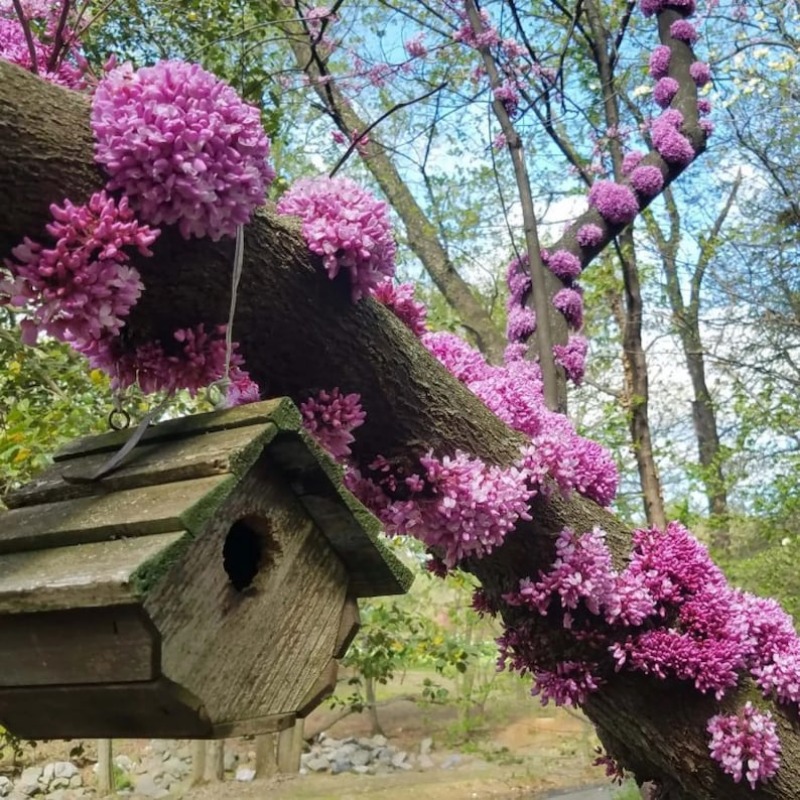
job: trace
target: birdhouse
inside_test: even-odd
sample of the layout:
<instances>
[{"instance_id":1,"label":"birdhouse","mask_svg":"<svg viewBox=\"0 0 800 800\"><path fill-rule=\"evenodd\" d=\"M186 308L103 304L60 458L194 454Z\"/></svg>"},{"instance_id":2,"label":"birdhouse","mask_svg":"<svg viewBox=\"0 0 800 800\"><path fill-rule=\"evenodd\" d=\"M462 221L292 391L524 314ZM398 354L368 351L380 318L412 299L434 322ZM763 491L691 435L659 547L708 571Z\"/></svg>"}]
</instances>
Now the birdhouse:
<instances>
[{"instance_id":1,"label":"birdhouse","mask_svg":"<svg viewBox=\"0 0 800 800\"><path fill-rule=\"evenodd\" d=\"M96 472L131 434L122 431L81 439L60 450L51 468L4 499L11 510L0 514L0 724L23 738L129 737L208 738L283 730L308 713L334 688L337 664L358 629L357 598L403 593L411 576L380 539L378 521L342 486L341 471L307 435L292 402L281 399L163 422L148 429L121 465L98 479Z\"/></svg>"}]
</instances>

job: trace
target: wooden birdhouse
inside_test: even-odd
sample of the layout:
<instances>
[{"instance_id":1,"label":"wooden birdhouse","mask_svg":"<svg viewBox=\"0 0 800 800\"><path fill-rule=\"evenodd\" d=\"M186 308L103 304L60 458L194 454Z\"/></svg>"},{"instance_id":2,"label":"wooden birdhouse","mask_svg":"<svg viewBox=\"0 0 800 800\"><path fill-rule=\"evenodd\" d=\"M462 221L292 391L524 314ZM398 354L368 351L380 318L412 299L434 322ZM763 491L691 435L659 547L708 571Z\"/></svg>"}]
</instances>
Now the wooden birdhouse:
<instances>
[{"instance_id":1,"label":"wooden birdhouse","mask_svg":"<svg viewBox=\"0 0 800 800\"><path fill-rule=\"evenodd\" d=\"M411 576L378 537L378 521L342 486L339 468L305 435L297 409L287 400L275 400L165 422L149 429L120 467L97 480L91 476L131 435L124 431L82 439L60 450L52 467L4 499L11 510L0 514L0 723L23 738L123 737L217 737L282 730L313 709L334 687L337 664L358 628L357 598L404 593Z\"/></svg>"}]
</instances>

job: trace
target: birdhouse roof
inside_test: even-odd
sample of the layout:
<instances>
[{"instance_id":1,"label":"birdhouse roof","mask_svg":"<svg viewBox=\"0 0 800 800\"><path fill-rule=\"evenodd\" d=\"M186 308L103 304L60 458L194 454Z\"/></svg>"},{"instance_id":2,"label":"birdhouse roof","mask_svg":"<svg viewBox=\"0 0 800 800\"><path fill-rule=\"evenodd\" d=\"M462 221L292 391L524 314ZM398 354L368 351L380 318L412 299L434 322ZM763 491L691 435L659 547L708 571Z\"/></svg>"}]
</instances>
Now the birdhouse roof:
<instances>
[{"instance_id":1,"label":"birdhouse roof","mask_svg":"<svg viewBox=\"0 0 800 800\"><path fill-rule=\"evenodd\" d=\"M304 431L298 409L287 399L278 399L166 421L148 429L121 465L96 480L93 475L129 439L131 431L118 431L80 439L63 447L54 457L54 464L29 483L3 498L10 510L0 515L0 612L40 611L85 605L117 604L134 601L166 569L185 538L201 535L205 523L236 488L250 468L263 456L273 465L346 567L352 595L359 597L404 593L412 581L411 574L380 537L380 523L342 484L342 471Z\"/></svg>"}]
</instances>

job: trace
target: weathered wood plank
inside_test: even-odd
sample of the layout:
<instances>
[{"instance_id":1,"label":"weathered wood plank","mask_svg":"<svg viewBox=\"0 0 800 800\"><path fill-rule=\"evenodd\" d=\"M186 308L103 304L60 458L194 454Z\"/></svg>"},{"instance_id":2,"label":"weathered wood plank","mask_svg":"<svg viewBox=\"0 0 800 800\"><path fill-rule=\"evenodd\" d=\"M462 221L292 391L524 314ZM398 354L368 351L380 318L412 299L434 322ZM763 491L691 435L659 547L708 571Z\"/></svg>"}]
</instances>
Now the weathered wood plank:
<instances>
[{"instance_id":1,"label":"weathered wood plank","mask_svg":"<svg viewBox=\"0 0 800 800\"><path fill-rule=\"evenodd\" d=\"M285 713L241 719L227 722L214 723L212 733L215 738L227 738L277 733L293 726L296 716L292 713Z\"/></svg>"},{"instance_id":2,"label":"weathered wood plank","mask_svg":"<svg viewBox=\"0 0 800 800\"><path fill-rule=\"evenodd\" d=\"M341 484L341 470L324 455L317 453L314 445L310 447L303 437L280 434L271 442L266 456L278 466L300 501L346 566L351 582L351 591L355 597L365 597L404 594L413 580L413 575L397 558L380 538L381 523Z\"/></svg>"},{"instance_id":3,"label":"weathered wood plank","mask_svg":"<svg viewBox=\"0 0 800 800\"><path fill-rule=\"evenodd\" d=\"M343 608L339 629L333 654L333 658L340 659L344 657L350 645L360 629L361 623L360 613L357 601L352 597L348 597Z\"/></svg>"},{"instance_id":4,"label":"weathered wood plank","mask_svg":"<svg viewBox=\"0 0 800 800\"><path fill-rule=\"evenodd\" d=\"M0 690L0 724L24 739L122 738L211 738L212 729L202 705L188 693L162 678L155 681L88 686L29 687Z\"/></svg>"},{"instance_id":5,"label":"weathered wood plank","mask_svg":"<svg viewBox=\"0 0 800 800\"><path fill-rule=\"evenodd\" d=\"M140 536L171 532L187 527L191 529L193 521L205 513L204 506L212 496L215 502L224 498L225 490L233 488L236 479L228 474L116 492L111 494L56 502L40 506L19 508L0 515L0 553L47 548L108 540L123 537Z\"/></svg>"},{"instance_id":6,"label":"weathered wood plank","mask_svg":"<svg viewBox=\"0 0 800 800\"><path fill-rule=\"evenodd\" d=\"M318 678L315 684L311 687L306 695L301 701L297 709L297 716L302 719L312 712L322 701L333 693L336 687L338 671L338 662L332 658L325 667Z\"/></svg>"},{"instance_id":7,"label":"weathered wood plank","mask_svg":"<svg viewBox=\"0 0 800 800\"><path fill-rule=\"evenodd\" d=\"M147 430L142 437L142 442L151 443L177 437L183 437L263 423L272 422L282 429L298 429L301 425L299 411L288 398L276 398L262 402L248 404L229 409L191 415L158 423ZM65 445L54 456L55 462L95 453L111 452L120 448L132 434L132 429L80 438Z\"/></svg>"},{"instance_id":8,"label":"weathered wood plank","mask_svg":"<svg viewBox=\"0 0 800 800\"><path fill-rule=\"evenodd\" d=\"M137 600L136 587L131 585L130 579L135 572L185 535L184 530L164 534L42 550L27 551L0 556L0 613L20 613L130 604Z\"/></svg>"},{"instance_id":9,"label":"weathered wood plank","mask_svg":"<svg viewBox=\"0 0 800 800\"><path fill-rule=\"evenodd\" d=\"M104 452L58 461L25 485L7 494L3 501L10 509L42 503L58 501L176 481L193 479L231 472L240 475L252 464L278 430L273 423L261 423L233 429L200 434L196 436L137 445L120 467L97 481L74 482L73 478L92 474L107 461L109 454Z\"/></svg>"},{"instance_id":10,"label":"weathered wood plank","mask_svg":"<svg viewBox=\"0 0 800 800\"><path fill-rule=\"evenodd\" d=\"M90 684L113 682L148 681L157 675L158 635L140 608L133 606L112 607L9 615L4 618L0 627L0 687Z\"/></svg>"},{"instance_id":11,"label":"weathered wood plank","mask_svg":"<svg viewBox=\"0 0 800 800\"><path fill-rule=\"evenodd\" d=\"M334 651L349 579L343 565L303 510L277 469L260 460L232 495L219 508L202 535L187 541L187 552L143 602L163 637L162 662L164 674L202 699L214 723L294 712L316 681ZM242 591L236 589L224 567L223 550L233 521L253 531L260 552L256 556L258 570ZM245 559L253 551L246 548Z\"/></svg>"}]
</instances>

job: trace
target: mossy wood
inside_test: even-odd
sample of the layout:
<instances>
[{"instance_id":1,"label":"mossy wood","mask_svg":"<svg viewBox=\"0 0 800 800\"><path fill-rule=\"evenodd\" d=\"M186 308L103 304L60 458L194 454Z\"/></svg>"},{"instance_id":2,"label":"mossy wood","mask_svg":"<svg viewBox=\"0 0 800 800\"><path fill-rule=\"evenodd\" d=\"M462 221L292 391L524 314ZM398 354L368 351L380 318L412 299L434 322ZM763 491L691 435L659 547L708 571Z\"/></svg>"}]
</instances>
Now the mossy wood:
<instances>
[{"instance_id":1,"label":"mossy wood","mask_svg":"<svg viewBox=\"0 0 800 800\"><path fill-rule=\"evenodd\" d=\"M121 431L79 440L60 450L51 468L4 499L10 510L0 516L0 723L24 738L101 737L209 737L272 732L289 728L329 694L336 681L336 659L342 657L359 626L357 597L404 593L411 576L379 538L379 524L342 485L340 469L304 434L297 409L286 399L168 421L150 428L122 465L98 480L89 479L131 434Z\"/></svg>"}]
</instances>

